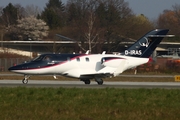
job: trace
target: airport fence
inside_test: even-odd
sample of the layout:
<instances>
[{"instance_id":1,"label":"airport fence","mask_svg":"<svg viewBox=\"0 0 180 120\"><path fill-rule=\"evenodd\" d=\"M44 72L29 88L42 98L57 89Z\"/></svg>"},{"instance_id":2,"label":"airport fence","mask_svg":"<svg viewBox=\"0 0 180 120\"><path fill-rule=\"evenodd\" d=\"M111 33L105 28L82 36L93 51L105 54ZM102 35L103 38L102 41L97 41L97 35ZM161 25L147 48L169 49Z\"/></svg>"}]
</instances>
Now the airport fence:
<instances>
[{"instance_id":1,"label":"airport fence","mask_svg":"<svg viewBox=\"0 0 180 120\"><path fill-rule=\"evenodd\" d=\"M25 63L23 62L28 61L31 59L27 58L0 58L0 72L7 72L9 67L14 66L18 64Z\"/></svg>"}]
</instances>

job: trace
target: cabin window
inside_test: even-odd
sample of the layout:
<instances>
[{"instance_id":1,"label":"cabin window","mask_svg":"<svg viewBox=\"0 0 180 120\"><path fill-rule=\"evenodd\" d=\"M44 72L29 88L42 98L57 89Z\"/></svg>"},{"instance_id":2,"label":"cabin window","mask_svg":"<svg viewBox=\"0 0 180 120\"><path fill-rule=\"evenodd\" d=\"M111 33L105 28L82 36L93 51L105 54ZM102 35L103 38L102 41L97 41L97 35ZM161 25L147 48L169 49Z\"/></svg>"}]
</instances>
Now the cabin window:
<instances>
[{"instance_id":1,"label":"cabin window","mask_svg":"<svg viewBox=\"0 0 180 120\"><path fill-rule=\"evenodd\" d=\"M78 60L76 61L80 62L80 58L79 57L75 59Z\"/></svg>"},{"instance_id":2,"label":"cabin window","mask_svg":"<svg viewBox=\"0 0 180 120\"><path fill-rule=\"evenodd\" d=\"M89 58L85 57L87 58L85 58L86 62L89 62Z\"/></svg>"}]
</instances>

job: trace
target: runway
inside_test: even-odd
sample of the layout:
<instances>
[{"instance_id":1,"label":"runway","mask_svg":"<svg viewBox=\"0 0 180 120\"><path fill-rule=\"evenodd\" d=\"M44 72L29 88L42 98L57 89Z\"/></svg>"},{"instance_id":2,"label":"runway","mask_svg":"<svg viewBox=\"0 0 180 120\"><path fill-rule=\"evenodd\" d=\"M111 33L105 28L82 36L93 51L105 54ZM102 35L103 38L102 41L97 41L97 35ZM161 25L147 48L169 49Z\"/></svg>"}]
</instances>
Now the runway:
<instances>
[{"instance_id":1,"label":"runway","mask_svg":"<svg viewBox=\"0 0 180 120\"><path fill-rule=\"evenodd\" d=\"M31 87L42 88L46 87L57 88L61 87L66 88L89 88L93 89L108 88L115 88L132 89L144 88L151 89L155 88L168 89L180 89L180 82L116 82L104 81L104 84L102 85L97 85L97 83L93 81L92 80L90 85L86 85L81 81L51 81L45 80L47 81L39 80L29 80L29 83L27 84L22 84L22 81L20 80L0 80L0 87Z\"/></svg>"}]
</instances>

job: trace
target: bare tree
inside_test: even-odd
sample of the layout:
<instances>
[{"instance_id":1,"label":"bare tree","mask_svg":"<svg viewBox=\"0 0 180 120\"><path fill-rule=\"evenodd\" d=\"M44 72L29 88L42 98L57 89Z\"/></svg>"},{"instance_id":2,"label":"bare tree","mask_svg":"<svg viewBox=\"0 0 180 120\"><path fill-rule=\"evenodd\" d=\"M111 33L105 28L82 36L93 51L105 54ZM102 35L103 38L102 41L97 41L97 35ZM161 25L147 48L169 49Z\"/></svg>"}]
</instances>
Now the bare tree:
<instances>
[{"instance_id":1,"label":"bare tree","mask_svg":"<svg viewBox=\"0 0 180 120\"><path fill-rule=\"evenodd\" d=\"M97 16L96 11L98 4L99 4L97 0L69 0L68 3L68 18L70 25L69 29L73 30L74 33L70 35L72 37L70 38L76 39L77 42L79 47L81 48L81 50L85 51L90 50L88 51L92 52L92 50L99 42L100 44L100 37L102 32L102 28L100 27L99 26L99 19ZM74 34L75 33L77 34Z\"/></svg>"},{"instance_id":2,"label":"bare tree","mask_svg":"<svg viewBox=\"0 0 180 120\"><path fill-rule=\"evenodd\" d=\"M48 34L49 27L46 24L43 20L39 19L37 19L33 16L28 16L30 17L21 18L23 19L18 20L17 28L19 29L19 33L22 33L21 37L22 36L24 36L28 38L28 39L37 40L42 40L42 38L47 36Z\"/></svg>"},{"instance_id":3,"label":"bare tree","mask_svg":"<svg viewBox=\"0 0 180 120\"><path fill-rule=\"evenodd\" d=\"M25 8L25 14L26 12L25 17L32 16L36 16L36 17L41 14L41 10L38 6L34 6L33 4L31 5L27 5Z\"/></svg>"},{"instance_id":4,"label":"bare tree","mask_svg":"<svg viewBox=\"0 0 180 120\"><path fill-rule=\"evenodd\" d=\"M180 26L180 22L176 12L172 10L164 10L163 14L160 14L159 18L158 19L158 20L157 24L158 22L158 27L162 28L166 28L170 29L170 33L171 32L177 36L179 36L180 32L179 33Z\"/></svg>"},{"instance_id":5,"label":"bare tree","mask_svg":"<svg viewBox=\"0 0 180 120\"><path fill-rule=\"evenodd\" d=\"M79 46L82 50L87 51L87 48L91 53L92 51L92 49L96 46L99 41L100 43L99 38L99 36L102 30L101 29L98 25L98 22L97 17L95 13L97 2L96 0L95 1L93 0L87 0L86 3L87 1L86 6L87 4L86 8L87 6L86 11L87 9L86 13L84 21L85 21L84 23L84 27L82 27L83 35L84 33L83 37L88 46L86 47L81 45L81 43L78 43Z\"/></svg>"},{"instance_id":6,"label":"bare tree","mask_svg":"<svg viewBox=\"0 0 180 120\"><path fill-rule=\"evenodd\" d=\"M20 4L16 4L14 5L17 10L17 19L20 19L26 15L24 7L23 8Z\"/></svg>"},{"instance_id":7,"label":"bare tree","mask_svg":"<svg viewBox=\"0 0 180 120\"><path fill-rule=\"evenodd\" d=\"M180 28L180 4L175 4L173 7L175 14L176 17L178 21L177 21Z\"/></svg>"},{"instance_id":8,"label":"bare tree","mask_svg":"<svg viewBox=\"0 0 180 120\"><path fill-rule=\"evenodd\" d=\"M0 16L2 16L3 12L3 7L0 6Z\"/></svg>"}]
</instances>

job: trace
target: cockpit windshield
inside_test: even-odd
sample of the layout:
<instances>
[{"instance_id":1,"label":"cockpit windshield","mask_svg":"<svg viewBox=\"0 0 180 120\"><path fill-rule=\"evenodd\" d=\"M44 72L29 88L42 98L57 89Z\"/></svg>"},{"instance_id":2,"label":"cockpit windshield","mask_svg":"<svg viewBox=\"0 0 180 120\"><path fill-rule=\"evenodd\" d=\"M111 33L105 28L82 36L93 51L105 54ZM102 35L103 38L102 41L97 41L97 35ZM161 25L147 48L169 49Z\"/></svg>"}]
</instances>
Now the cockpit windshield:
<instances>
[{"instance_id":1,"label":"cockpit windshield","mask_svg":"<svg viewBox=\"0 0 180 120\"><path fill-rule=\"evenodd\" d=\"M48 62L52 61L60 63L61 62L67 61L71 61L71 59L76 58L77 55L78 57L78 54L43 54L33 59L32 62L44 61L45 63L45 61Z\"/></svg>"},{"instance_id":2,"label":"cockpit windshield","mask_svg":"<svg viewBox=\"0 0 180 120\"><path fill-rule=\"evenodd\" d=\"M43 57L43 61L51 61L52 59L52 57L48 55L47 55Z\"/></svg>"},{"instance_id":3,"label":"cockpit windshield","mask_svg":"<svg viewBox=\"0 0 180 120\"><path fill-rule=\"evenodd\" d=\"M36 62L37 61L51 61L52 60L52 56L48 55L41 55L39 56L32 60L32 61Z\"/></svg>"},{"instance_id":4,"label":"cockpit windshield","mask_svg":"<svg viewBox=\"0 0 180 120\"><path fill-rule=\"evenodd\" d=\"M41 55L37 57L32 60L33 61L41 61L44 56Z\"/></svg>"}]
</instances>

